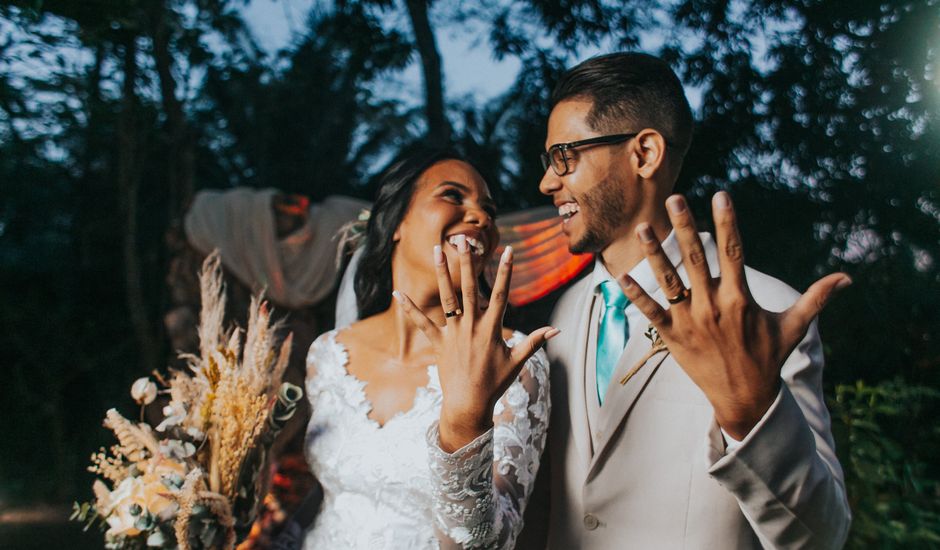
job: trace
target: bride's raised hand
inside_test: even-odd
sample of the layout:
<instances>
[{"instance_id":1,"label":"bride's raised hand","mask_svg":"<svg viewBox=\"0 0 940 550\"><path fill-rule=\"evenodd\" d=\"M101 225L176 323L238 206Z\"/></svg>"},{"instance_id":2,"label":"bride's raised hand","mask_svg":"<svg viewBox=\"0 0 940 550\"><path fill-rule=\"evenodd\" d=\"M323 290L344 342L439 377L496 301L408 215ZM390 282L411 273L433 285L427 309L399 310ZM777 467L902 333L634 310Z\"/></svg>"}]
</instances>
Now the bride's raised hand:
<instances>
[{"instance_id":1,"label":"bride's raised hand","mask_svg":"<svg viewBox=\"0 0 940 550\"><path fill-rule=\"evenodd\" d=\"M457 246L461 276L462 309L452 284L446 259L439 245L433 251L441 302L445 315L445 326L437 326L405 294L395 291L394 296L407 317L430 341L436 353L443 398L440 422L440 444L443 451L452 452L462 447L492 427L494 406L499 399L517 377L523 365L546 341L560 332L547 326L534 331L522 342L512 347L507 346L502 335L502 323L508 299L513 259L512 247L507 246L501 256L488 308L484 310L480 306L473 258L465 239L458 239Z\"/></svg>"}]
</instances>

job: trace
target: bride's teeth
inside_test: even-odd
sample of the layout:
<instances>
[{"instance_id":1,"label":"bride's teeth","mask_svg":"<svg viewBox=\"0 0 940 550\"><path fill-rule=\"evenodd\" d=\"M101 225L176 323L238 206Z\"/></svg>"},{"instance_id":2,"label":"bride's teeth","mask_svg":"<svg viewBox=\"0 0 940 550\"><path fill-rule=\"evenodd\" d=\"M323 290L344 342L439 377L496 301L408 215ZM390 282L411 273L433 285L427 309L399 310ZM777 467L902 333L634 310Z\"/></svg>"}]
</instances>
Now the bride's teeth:
<instances>
[{"instance_id":1,"label":"bride's teeth","mask_svg":"<svg viewBox=\"0 0 940 550\"><path fill-rule=\"evenodd\" d=\"M465 236L461 234L453 235L447 238L447 242L455 247L457 246L458 237L463 236L466 240L468 246L474 255L481 256L485 253L485 249L482 243L474 238Z\"/></svg>"},{"instance_id":2,"label":"bride's teeth","mask_svg":"<svg viewBox=\"0 0 940 550\"><path fill-rule=\"evenodd\" d=\"M482 256L484 251L482 243L475 239L471 237L467 237L467 242L473 253L478 256Z\"/></svg>"}]
</instances>

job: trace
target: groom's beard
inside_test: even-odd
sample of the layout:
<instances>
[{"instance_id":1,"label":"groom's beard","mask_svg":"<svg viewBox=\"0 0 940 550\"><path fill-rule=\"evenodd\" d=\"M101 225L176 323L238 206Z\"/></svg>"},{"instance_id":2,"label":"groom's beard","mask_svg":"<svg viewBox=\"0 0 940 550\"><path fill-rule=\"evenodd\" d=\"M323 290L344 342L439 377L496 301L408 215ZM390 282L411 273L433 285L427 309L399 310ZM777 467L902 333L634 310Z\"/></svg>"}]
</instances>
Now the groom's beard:
<instances>
[{"instance_id":1,"label":"groom's beard","mask_svg":"<svg viewBox=\"0 0 940 550\"><path fill-rule=\"evenodd\" d=\"M622 183L609 177L604 179L578 199L580 209L581 221L584 226L584 233L578 241L569 241L569 251L576 254L600 252L613 240L613 236L621 225L626 211L626 201L621 188Z\"/></svg>"}]
</instances>

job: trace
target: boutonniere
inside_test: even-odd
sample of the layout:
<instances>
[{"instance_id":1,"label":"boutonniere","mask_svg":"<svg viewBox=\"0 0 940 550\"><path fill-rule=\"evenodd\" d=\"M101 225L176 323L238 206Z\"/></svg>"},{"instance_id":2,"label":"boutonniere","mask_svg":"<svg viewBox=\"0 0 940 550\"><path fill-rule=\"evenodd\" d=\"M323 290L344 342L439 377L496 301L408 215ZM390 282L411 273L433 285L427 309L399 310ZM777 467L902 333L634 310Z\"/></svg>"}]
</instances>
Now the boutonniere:
<instances>
[{"instance_id":1,"label":"boutonniere","mask_svg":"<svg viewBox=\"0 0 940 550\"><path fill-rule=\"evenodd\" d=\"M668 351L668 348L661 338L657 329L650 323L644 335L651 341L651 347L648 351L624 376L620 381L620 385L625 385L640 369L650 359L655 355L664 351Z\"/></svg>"}]
</instances>

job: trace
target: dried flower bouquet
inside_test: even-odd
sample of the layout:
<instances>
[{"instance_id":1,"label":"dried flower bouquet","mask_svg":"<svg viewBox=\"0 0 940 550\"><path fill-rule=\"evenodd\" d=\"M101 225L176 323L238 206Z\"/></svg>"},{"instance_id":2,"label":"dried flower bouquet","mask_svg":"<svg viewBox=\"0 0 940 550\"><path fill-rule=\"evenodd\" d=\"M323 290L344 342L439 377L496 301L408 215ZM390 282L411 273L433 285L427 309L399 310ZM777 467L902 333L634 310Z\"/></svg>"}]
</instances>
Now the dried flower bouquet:
<instances>
[{"instance_id":1,"label":"dried flower bouquet","mask_svg":"<svg viewBox=\"0 0 940 550\"><path fill-rule=\"evenodd\" d=\"M107 412L104 424L117 436L118 444L93 455L90 470L101 477L94 482L95 502L75 505L73 518L93 524L100 519L107 548L130 548L229 549L248 532L263 493L265 464L273 438L293 413L302 394L300 387L280 382L290 354L292 335L278 345L276 334L281 325L271 320L269 308L260 298L252 298L247 329L223 328L225 297L218 250L205 259L200 276L202 306L198 331L200 344L199 355L184 354L189 369L174 371L167 379L155 372L154 376L163 389L148 378L138 379L131 388L132 397L142 406L153 402L159 393L170 396L163 410L165 417L156 427L128 420L112 408Z\"/></svg>"}]
</instances>

